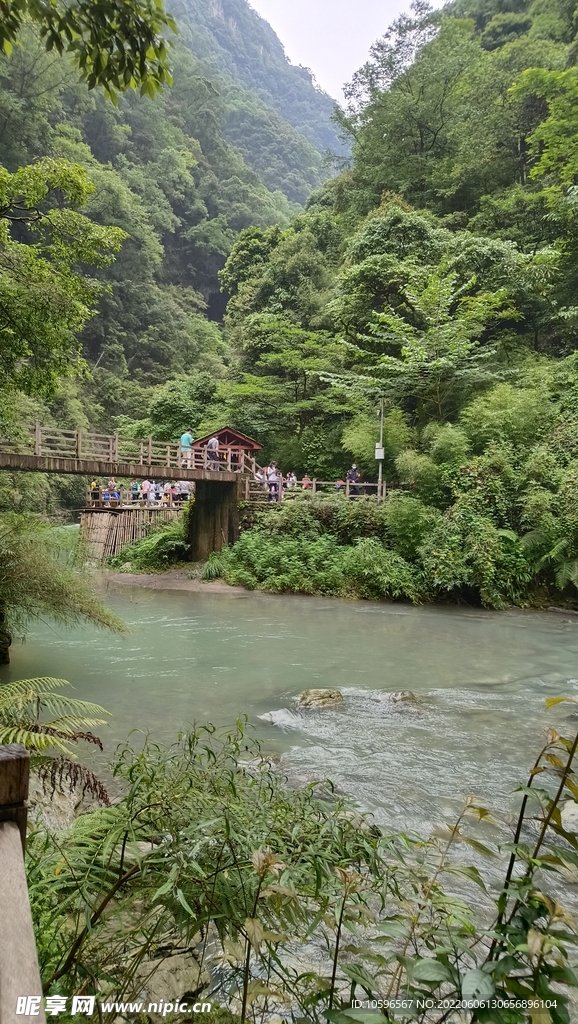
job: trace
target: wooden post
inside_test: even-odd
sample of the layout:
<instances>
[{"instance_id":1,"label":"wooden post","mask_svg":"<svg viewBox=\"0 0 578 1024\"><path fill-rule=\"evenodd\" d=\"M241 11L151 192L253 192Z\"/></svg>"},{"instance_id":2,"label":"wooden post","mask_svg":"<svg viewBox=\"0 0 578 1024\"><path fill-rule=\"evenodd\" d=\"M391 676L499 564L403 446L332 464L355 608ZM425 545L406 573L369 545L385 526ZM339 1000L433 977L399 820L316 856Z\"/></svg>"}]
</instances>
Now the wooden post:
<instances>
[{"instance_id":1,"label":"wooden post","mask_svg":"<svg viewBox=\"0 0 578 1024\"><path fill-rule=\"evenodd\" d=\"M148 465L150 466L152 463L152 438L150 435L148 438Z\"/></svg>"},{"instance_id":2,"label":"wooden post","mask_svg":"<svg viewBox=\"0 0 578 1024\"><path fill-rule=\"evenodd\" d=\"M16 1024L23 1019L34 1017L38 1024L45 1024L41 984L23 858L26 833L26 804L28 793L30 754L24 747L18 744L0 746L0 904L4 926L0 930L0 1019L3 1024ZM20 1001L25 996L24 1008Z\"/></svg>"},{"instance_id":3,"label":"wooden post","mask_svg":"<svg viewBox=\"0 0 578 1024\"><path fill-rule=\"evenodd\" d=\"M42 429L40 423L36 421L35 426L35 456L42 456Z\"/></svg>"},{"instance_id":4,"label":"wooden post","mask_svg":"<svg viewBox=\"0 0 578 1024\"><path fill-rule=\"evenodd\" d=\"M316 486L317 482L316 478L313 478L312 485L312 494L316 494Z\"/></svg>"},{"instance_id":5,"label":"wooden post","mask_svg":"<svg viewBox=\"0 0 578 1024\"><path fill-rule=\"evenodd\" d=\"M20 744L11 744L4 746L0 746L0 822L10 821L15 823L20 831L23 850L25 846L26 834L27 808L30 755L28 750Z\"/></svg>"},{"instance_id":6,"label":"wooden post","mask_svg":"<svg viewBox=\"0 0 578 1024\"><path fill-rule=\"evenodd\" d=\"M350 488L350 483L349 479L346 479L346 486L345 490L346 498L349 498Z\"/></svg>"},{"instance_id":7,"label":"wooden post","mask_svg":"<svg viewBox=\"0 0 578 1024\"><path fill-rule=\"evenodd\" d=\"M230 472L232 468L232 452L230 446L227 450L227 470Z\"/></svg>"},{"instance_id":8,"label":"wooden post","mask_svg":"<svg viewBox=\"0 0 578 1024\"><path fill-rule=\"evenodd\" d=\"M143 463L143 459L144 451L143 442L141 439L139 446L139 464L142 465Z\"/></svg>"},{"instance_id":9,"label":"wooden post","mask_svg":"<svg viewBox=\"0 0 578 1024\"><path fill-rule=\"evenodd\" d=\"M114 448L113 461L117 462L119 457L118 454L118 446L119 436L116 432L113 439Z\"/></svg>"},{"instance_id":10,"label":"wooden post","mask_svg":"<svg viewBox=\"0 0 578 1024\"><path fill-rule=\"evenodd\" d=\"M76 433L76 456L77 460L82 460L82 431L78 430Z\"/></svg>"}]
</instances>

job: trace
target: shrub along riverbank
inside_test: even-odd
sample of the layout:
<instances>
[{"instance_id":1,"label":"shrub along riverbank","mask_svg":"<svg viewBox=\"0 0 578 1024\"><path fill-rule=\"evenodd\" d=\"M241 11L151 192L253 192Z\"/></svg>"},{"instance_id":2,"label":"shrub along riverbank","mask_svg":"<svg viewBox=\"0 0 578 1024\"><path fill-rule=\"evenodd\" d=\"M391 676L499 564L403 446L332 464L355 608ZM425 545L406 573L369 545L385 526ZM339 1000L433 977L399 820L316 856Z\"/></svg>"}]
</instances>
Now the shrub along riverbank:
<instances>
[{"instance_id":1,"label":"shrub along riverbank","mask_svg":"<svg viewBox=\"0 0 578 1024\"><path fill-rule=\"evenodd\" d=\"M292 790L239 725L231 734L218 738L211 726L187 735L168 749L146 741L141 752L129 748L119 751L113 770L125 793L114 805L80 816L69 831L53 835L39 830L28 841L28 879L45 992L60 995L97 992L99 1001L167 998L160 979L186 962L188 979L174 974L175 998L189 994L231 1003L242 1019L261 1024L281 1019L310 1024L413 1020L427 1024L443 1024L455 999L469 1001L459 1020L502 1024L569 1024L569 997L578 984L572 965L578 936L575 922L543 884L559 872L565 880L578 863L578 840L559 813L562 798L576 795L578 780L572 766L577 744L550 731L524 789L517 821L496 817L471 797L456 823L431 840L389 835L350 809L325 783ZM397 999L397 1009L370 1012L350 1009L353 999ZM100 1016L105 1024L119 1019L152 1020L147 1012L118 1014L113 1005ZM539 772L540 788L531 788Z\"/></svg>"}]
</instances>

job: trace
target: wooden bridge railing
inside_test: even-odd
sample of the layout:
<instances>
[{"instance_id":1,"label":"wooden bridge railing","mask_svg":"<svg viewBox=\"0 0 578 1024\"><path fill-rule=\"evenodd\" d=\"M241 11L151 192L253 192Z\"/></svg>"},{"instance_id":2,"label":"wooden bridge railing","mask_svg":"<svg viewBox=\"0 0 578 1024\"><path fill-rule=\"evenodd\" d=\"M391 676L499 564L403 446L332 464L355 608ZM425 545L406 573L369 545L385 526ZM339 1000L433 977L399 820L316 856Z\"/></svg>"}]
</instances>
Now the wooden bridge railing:
<instances>
[{"instance_id":1,"label":"wooden bridge railing","mask_svg":"<svg viewBox=\"0 0 578 1024\"><path fill-rule=\"evenodd\" d=\"M2 924L0 928L0 1021L4 1024L17 1024L33 1017L40 1024L45 1024L40 976L24 867L23 853L26 839L26 823L29 774L29 752L20 744L0 746L0 913Z\"/></svg>"},{"instance_id":2,"label":"wooden bridge railing","mask_svg":"<svg viewBox=\"0 0 578 1024\"><path fill-rule=\"evenodd\" d=\"M179 443L167 443L155 440L151 437L140 439L122 438L118 434L110 435L45 427L37 423L29 428L27 436L16 441L0 439L0 451L12 454L77 460L98 461L114 464L126 464L178 468L226 470L231 472L254 473L256 466L255 460L239 447L219 447L218 456L204 448L183 449Z\"/></svg>"}]
</instances>

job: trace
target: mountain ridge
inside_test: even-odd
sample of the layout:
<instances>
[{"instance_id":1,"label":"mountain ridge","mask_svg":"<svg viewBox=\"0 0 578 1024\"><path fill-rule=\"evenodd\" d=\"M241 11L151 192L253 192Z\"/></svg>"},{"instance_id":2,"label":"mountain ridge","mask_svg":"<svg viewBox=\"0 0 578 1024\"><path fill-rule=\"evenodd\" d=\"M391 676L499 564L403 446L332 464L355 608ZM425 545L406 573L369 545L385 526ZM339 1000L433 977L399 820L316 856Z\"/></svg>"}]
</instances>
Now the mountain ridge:
<instances>
[{"instance_id":1,"label":"mountain ridge","mask_svg":"<svg viewBox=\"0 0 578 1024\"><path fill-rule=\"evenodd\" d=\"M174 0L170 7L178 23L180 39L191 52L211 69L255 93L291 126L296 129L323 155L327 150L343 157L347 149L332 118L337 102L315 84L310 70L289 61L281 41L267 21L244 0L209 0L208 4L200 0Z\"/></svg>"}]
</instances>

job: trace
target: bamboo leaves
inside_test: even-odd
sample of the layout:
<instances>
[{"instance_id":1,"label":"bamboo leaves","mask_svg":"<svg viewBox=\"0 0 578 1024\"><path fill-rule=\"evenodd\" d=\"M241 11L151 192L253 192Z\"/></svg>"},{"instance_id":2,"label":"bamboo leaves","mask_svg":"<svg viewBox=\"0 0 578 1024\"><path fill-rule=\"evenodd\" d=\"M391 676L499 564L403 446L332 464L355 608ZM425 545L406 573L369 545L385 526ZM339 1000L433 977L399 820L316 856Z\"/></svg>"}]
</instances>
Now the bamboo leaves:
<instances>
[{"instance_id":1,"label":"bamboo leaves","mask_svg":"<svg viewBox=\"0 0 578 1024\"><path fill-rule=\"evenodd\" d=\"M578 985L573 965L578 933L573 919L538 882L537 870L562 871L578 857L578 850L559 840L558 803L566 785L575 781L573 766L575 743L551 731L520 794L522 816L512 837L504 833L504 823L470 797L458 822L429 841L382 835L379 829L365 830L351 822L341 801L319 802L314 787L292 792L252 747L240 722L234 732L219 738L212 727L189 734L168 751L146 742L142 751L121 750L114 771L130 788L116 806L78 820L70 835L55 840L39 835L30 842L30 882L47 990L72 991L86 975L131 997L137 965L144 958L154 974L156 949L178 949L194 940L202 969L209 965L207 935L219 947L218 973L242 1019L260 1022L279 1010L316 1024L328 1019L338 1024L384 1018L352 1003L356 999L394 1000L391 1019L443 1024L445 1011L432 1009L437 1002L533 999L542 1005L557 998L558 1009L548 1008L553 1024L565 1024L565 991ZM497 895L482 866L487 858L497 865L506 853L511 859L503 889ZM538 835L526 829L531 797L537 797ZM460 899L441 883L445 877L457 878L468 899ZM529 1015L513 1010L507 1024L526 1024ZM531 783L542 766L540 791ZM481 1011L468 1012L467 1020L482 1020ZM250 770L238 762L253 753ZM468 848L477 862L463 861ZM479 892L486 910L478 913Z\"/></svg>"}]
</instances>

